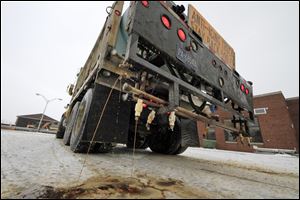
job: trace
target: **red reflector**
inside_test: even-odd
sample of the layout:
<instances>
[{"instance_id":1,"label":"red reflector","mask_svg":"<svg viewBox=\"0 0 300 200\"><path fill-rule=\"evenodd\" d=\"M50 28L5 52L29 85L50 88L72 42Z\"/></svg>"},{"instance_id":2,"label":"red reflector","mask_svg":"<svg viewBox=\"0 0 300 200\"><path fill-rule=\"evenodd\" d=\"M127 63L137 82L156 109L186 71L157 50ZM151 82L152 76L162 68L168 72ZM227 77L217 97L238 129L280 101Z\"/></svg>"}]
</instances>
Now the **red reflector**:
<instances>
[{"instance_id":1,"label":"red reflector","mask_svg":"<svg viewBox=\"0 0 300 200\"><path fill-rule=\"evenodd\" d=\"M145 7L149 7L149 2L147 1L141 1L142 5Z\"/></svg>"},{"instance_id":2,"label":"red reflector","mask_svg":"<svg viewBox=\"0 0 300 200\"><path fill-rule=\"evenodd\" d=\"M180 28L180 30L179 28L177 32L179 39L180 37L180 40L184 42L186 39L186 35L184 31L182 31L184 30Z\"/></svg>"},{"instance_id":3,"label":"red reflector","mask_svg":"<svg viewBox=\"0 0 300 200\"><path fill-rule=\"evenodd\" d=\"M147 108L147 104L143 104L143 108Z\"/></svg>"},{"instance_id":4,"label":"red reflector","mask_svg":"<svg viewBox=\"0 0 300 200\"><path fill-rule=\"evenodd\" d=\"M120 14L122 13L118 10L115 10L115 14L118 16L122 15Z\"/></svg>"},{"instance_id":5,"label":"red reflector","mask_svg":"<svg viewBox=\"0 0 300 200\"><path fill-rule=\"evenodd\" d=\"M167 16L163 15L161 18L161 20L164 26L168 29L172 28L171 27L171 24L169 18Z\"/></svg>"},{"instance_id":6,"label":"red reflector","mask_svg":"<svg viewBox=\"0 0 300 200\"><path fill-rule=\"evenodd\" d=\"M243 91L245 91L245 87L244 84L241 84L240 87L241 91L245 92Z\"/></svg>"},{"instance_id":7,"label":"red reflector","mask_svg":"<svg viewBox=\"0 0 300 200\"><path fill-rule=\"evenodd\" d=\"M249 94L249 90L246 88L245 92L247 96Z\"/></svg>"}]
</instances>

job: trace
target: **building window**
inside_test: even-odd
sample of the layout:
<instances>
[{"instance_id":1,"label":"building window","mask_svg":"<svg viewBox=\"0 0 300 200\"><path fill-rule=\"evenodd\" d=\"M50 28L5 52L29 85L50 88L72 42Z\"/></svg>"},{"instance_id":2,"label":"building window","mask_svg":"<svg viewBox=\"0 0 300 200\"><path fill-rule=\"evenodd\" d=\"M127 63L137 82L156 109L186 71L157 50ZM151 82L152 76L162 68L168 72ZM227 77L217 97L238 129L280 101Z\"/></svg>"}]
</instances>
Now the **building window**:
<instances>
[{"instance_id":1,"label":"building window","mask_svg":"<svg viewBox=\"0 0 300 200\"><path fill-rule=\"evenodd\" d=\"M237 135L232 133L233 132L225 129L224 128L225 141L228 142L238 142L236 141ZM231 121L232 120L224 120L224 123L230 126L231 123L233 125ZM237 122L236 127L238 129L239 129L239 125Z\"/></svg>"},{"instance_id":2,"label":"building window","mask_svg":"<svg viewBox=\"0 0 300 200\"><path fill-rule=\"evenodd\" d=\"M269 108L255 108L254 110L254 114L257 115L267 114L267 109Z\"/></svg>"},{"instance_id":3,"label":"building window","mask_svg":"<svg viewBox=\"0 0 300 200\"><path fill-rule=\"evenodd\" d=\"M251 142L258 143L263 143L260 127L259 122L257 117L255 117L254 123L250 123L250 121L248 124L249 132L252 138Z\"/></svg>"},{"instance_id":4,"label":"building window","mask_svg":"<svg viewBox=\"0 0 300 200\"><path fill-rule=\"evenodd\" d=\"M256 116L254 122L255 123L248 123L249 132L251 139L251 143L263 143L262 137L261 134L259 122ZM228 142L237 142L237 135L234 134L230 131L224 129L225 141ZM229 122L231 120L224 120L224 122L227 121Z\"/></svg>"},{"instance_id":5,"label":"building window","mask_svg":"<svg viewBox=\"0 0 300 200\"><path fill-rule=\"evenodd\" d=\"M209 128L206 135L206 139L211 140L216 140L215 129L213 128Z\"/></svg>"},{"instance_id":6,"label":"building window","mask_svg":"<svg viewBox=\"0 0 300 200\"><path fill-rule=\"evenodd\" d=\"M232 133L231 131L227 130L224 129L225 139L226 142L236 142L236 138L237 136L233 134Z\"/></svg>"}]
</instances>

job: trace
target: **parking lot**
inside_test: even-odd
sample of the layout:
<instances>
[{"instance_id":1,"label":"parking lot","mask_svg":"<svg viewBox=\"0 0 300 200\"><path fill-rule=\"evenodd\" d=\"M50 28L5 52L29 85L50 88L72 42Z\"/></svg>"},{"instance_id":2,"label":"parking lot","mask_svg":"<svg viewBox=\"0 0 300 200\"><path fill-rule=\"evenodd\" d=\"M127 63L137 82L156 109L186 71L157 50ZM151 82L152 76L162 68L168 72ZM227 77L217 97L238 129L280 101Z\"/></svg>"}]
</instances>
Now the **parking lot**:
<instances>
[{"instance_id":1,"label":"parking lot","mask_svg":"<svg viewBox=\"0 0 300 200\"><path fill-rule=\"evenodd\" d=\"M283 154L258 154L199 148L190 148L182 154L177 156L162 155L153 153L149 150L137 150L133 158L131 149L127 149L124 145L118 145L111 153L103 154L75 154L52 134L5 130L1 129L1 198L299 198L299 157Z\"/></svg>"}]
</instances>

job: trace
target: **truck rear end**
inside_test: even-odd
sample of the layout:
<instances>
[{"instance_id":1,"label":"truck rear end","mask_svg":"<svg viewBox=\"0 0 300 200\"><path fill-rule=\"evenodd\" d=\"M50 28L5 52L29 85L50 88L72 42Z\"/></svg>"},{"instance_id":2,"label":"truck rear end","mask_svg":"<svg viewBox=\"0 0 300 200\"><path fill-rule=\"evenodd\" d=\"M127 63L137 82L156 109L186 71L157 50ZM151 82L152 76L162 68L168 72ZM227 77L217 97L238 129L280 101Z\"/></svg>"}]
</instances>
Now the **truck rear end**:
<instances>
[{"instance_id":1,"label":"truck rear end","mask_svg":"<svg viewBox=\"0 0 300 200\"><path fill-rule=\"evenodd\" d=\"M165 154L180 154L189 146L200 146L196 121L203 121L209 126L217 126L231 131L235 136L250 137L248 125L253 119L253 99L252 83L246 80L236 72L233 54L231 49L224 45L223 52L210 47L199 31L195 29L193 24L183 12L184 8L171 2L147 1L131 2L129 8L121 15L124 2L116 2L111 8L103 29L85 65L79 74L76 86L69 91L72 97L69 107L64 116L66 124L66 131L62 134L67 144L71 144L71 149L76 152L83 152L96 149L104 152L110 150L114 143L124 143L130 148L145 148L149 146L152 151ZM215 114L217 109L222 109L228 112L232 117L230 123L226 123Z\"/></svg>"}]
</instances>

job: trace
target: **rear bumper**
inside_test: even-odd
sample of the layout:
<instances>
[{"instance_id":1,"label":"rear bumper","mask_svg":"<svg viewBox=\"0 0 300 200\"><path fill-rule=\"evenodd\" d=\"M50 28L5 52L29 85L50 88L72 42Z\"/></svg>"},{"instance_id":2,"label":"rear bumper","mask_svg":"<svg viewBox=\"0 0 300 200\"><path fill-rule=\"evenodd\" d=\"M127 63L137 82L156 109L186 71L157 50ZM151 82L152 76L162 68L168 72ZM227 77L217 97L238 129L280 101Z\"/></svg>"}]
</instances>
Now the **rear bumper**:
<instances>
[{"instance_id":1,"label":"rear bumper","mask_svg":"<svg viewBox=\"0 0 300 200\"><path fill-rule=\"evenodd\" d=\"M158 2L151 2L148 8L143 7L138 1L131 6L129 13L126 13L127 20L122 20L128 22L129 30L129 34L126 53L126 59L135 65L139 69L147 71L153 74L157 74L172 85L178 85L179 90L189 91L190 93L198 96L202 99L224 108L228 111L232 112L237 115L241 115L229 106L224 103L224 98L229 98L237 105L243 109L253 113L252 90L252 86L247 83L243 78L232 71L216 56L182 23L163 6ZM213 97L203 92L203 88L197 88L165 71L144 59L138 55L139 51L139 44L143 40L150 44L152 48L158 51L161 56L170 61L178 68L183 69L188 73L202 80L212 86L221 93L221 97L218 99ZM160 20L162 15L167 15L172 23L172 28L169 30L164 27ZM177 31L179 28L184 30L187 36L187 40L183 42L178 38ZM196 42L198 47L198 51L186 50L192 41ZM251 92L247 95L239 89L242 82ZM225 82L221 87L220 83L220 78ZM216 66L213 66L212 61L216 61Z\"/></svg>"}]
</instances>

